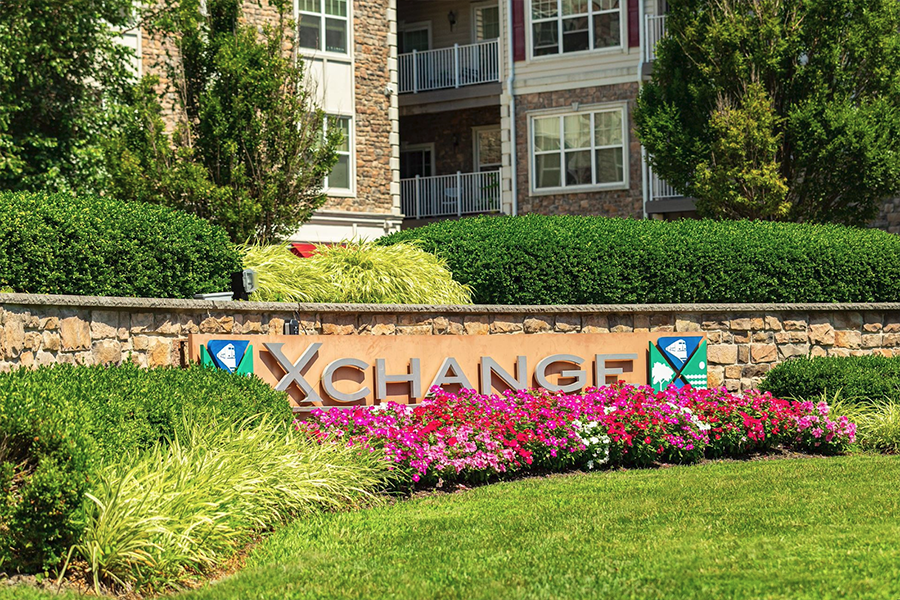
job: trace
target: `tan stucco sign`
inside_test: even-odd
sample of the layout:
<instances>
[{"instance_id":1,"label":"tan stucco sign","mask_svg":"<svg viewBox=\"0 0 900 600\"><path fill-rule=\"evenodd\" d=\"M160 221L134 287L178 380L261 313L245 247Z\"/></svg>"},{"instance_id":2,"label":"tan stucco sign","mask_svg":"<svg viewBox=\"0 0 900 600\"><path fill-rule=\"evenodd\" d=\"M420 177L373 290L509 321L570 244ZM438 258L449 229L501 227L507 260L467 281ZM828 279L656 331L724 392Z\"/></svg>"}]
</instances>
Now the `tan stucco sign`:
<instances>
[{"instance_id":1,"label":"tan stucco sign","mask_svg":"<svg viewBox=\"0 0 900 600\"><path fill-rule=\"evenodd\" d=\"M454 392L462 387L476 389L484 393L495 393L510 389L541 387L556 391L577 392L587 387L622 381L634 384L649 384L648 347L668 333L635 333L462 336L444 335L422 336L333 336L329 335L251 336L190 335L190 359L216 364L233 372L253 373L277 389L288 391L297 412L317 407L343 407L384 402L416 403L436 384Z\"/></svg>"}]
</instances>

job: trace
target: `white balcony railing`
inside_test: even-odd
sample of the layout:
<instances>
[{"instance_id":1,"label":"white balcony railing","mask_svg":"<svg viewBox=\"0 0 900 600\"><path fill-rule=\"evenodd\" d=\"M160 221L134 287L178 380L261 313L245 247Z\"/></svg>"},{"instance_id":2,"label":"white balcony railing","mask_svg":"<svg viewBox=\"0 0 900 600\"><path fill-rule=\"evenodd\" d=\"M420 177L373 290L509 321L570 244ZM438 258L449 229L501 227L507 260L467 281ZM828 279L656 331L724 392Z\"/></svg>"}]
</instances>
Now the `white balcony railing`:
<instances>
[{"instance_id":1,"label":"white balcony railing","mask_svg":"<svg viewBox=\"0 0 900 600\"><path fill-rule=\"evenodd\" d=\"M500 171L487 171L472 173L457 173L453 175L410 178L401 180L401 204L404 215L408 218L429 218L491 212L500 212Z\"/></svg>"},{"instance_id":2,"label":"white balcony railing","mask_svg":"<svg viewBox=\"0 0 900 600\"><path fill-rule=\"evenodd\" d=\"M656 58L656 46L660 39L665 35L666 27L666 15L645 15L644 42L644 62L653 62Z\"/></svg>"},{"instance_id":3,"label":"white balcony railing","mask_svg":"<svg viewBox=\"0 0 900 600\"><path fill-rule=\"evenodd\" d=\"M499 58L499 39L472 44L419 52L404 53L399 56L399 67L400 93L411 93L481 84L500 81Z\"/></svg>"},{"instance_id":4,"label":"white balcony railing","mask_svg":"<svg viewBox=\"0 0 900 600\"><path fill-rule=\"evenodd\" d=\"M675 188L665 180L661 178L653 171L652 167L648 165L649 200L654 201L678 199L683 197L682 193L677 192Z\"/></svg>"}]
</instances>

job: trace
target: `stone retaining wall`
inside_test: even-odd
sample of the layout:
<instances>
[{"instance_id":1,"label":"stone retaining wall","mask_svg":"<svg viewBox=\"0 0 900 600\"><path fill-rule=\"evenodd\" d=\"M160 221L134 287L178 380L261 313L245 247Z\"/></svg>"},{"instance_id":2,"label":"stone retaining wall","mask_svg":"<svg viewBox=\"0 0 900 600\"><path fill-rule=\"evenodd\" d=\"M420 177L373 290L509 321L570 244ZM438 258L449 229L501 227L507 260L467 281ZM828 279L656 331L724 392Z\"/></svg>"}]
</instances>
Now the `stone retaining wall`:
<instances>
[{"instance_id":1,"label":"stone retaining wall","mask_svg":"<svg viewBox=\"0 0 900 600\"><path fill-rule=\"evenodd\" d=\"M704 332L709 341L709 377L711 387L723 385L732 391L753 388L774 365L793 356L900 355L900 303L864 304L652 305L563 306L448 306L314 305L7 294L0 294L0 372L18 367L61 363L82 364L117 364L129 360L141 366L181 365L185 362L187 333L252 334L280 333L285 320L298 319L302 333L333 335L530 335L554 332L571 334L640 331L671 332Z\"/></svg>"}]
</instances>

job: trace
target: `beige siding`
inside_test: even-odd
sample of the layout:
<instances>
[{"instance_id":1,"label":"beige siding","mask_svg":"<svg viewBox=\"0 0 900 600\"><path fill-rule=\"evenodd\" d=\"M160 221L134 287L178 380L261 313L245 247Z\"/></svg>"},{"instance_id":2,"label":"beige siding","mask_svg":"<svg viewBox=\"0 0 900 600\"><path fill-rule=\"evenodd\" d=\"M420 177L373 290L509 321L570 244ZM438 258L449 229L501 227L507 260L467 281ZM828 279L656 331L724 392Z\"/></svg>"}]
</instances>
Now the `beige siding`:
<instances>
[{"instance_id":1,"label":"beige siding","mask_svg":"<svg viewBox=\"0 0 900 600\"><path fill-rule=\"evenodd\" d=\"M402 30L406 24L425 22L431 22L431 49L451 47L455 44L464 45L475 42L473 33L472 14L472 3L458 1L432 1L428 2L414 1L398 1L398 31ZM451 30L448 18L449 11L455 12L457 21Z\"/></svg>"}]
</instances>

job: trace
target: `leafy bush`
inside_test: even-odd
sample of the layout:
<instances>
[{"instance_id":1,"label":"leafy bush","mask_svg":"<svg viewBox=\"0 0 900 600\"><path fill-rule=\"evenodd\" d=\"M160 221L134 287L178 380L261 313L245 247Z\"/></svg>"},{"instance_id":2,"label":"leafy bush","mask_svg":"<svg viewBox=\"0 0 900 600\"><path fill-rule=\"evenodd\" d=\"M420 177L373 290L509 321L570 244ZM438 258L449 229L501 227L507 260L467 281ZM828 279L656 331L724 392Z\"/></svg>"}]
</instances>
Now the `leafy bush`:
<instances>
[{"instance_id":1,"label":"leafy bush","mask_svg":"<svg viewBox=\"0 0 900 600\"><path fill-rule=\"evenodd\" d=\"M360 242L331 246L318 246L315 255L304 259L298 258L282 246L253 246L245 249L244 266L258 271L260 287L251 299L261 301L283 301L398 304L471 304L471 293L468 287L456 282L443 260L422 250L414 244L397 244L385 247L369 242Z\"/></svg>"},{"instance_id":2,"label":"leafy bush","mask_svg":"<svg viewBox=\"0 0 900 600\"><path fill-rule=\"evenodd\" d=\"M294 42L292 27L288 25L294 11L291 0L269 0L265 26L239 2L232 0L182 0L144 9L155 14L139 21L153 39L165 39L171 49L153 68L163 79L145 78L125 109L119 112L105 149L111 194L117 197L164 204L207 218L225 228L236 243L250 239L272 241L289 236L326 201L325 180L339 159L337 153L351 144L342 134L341 120L328 117L320 106L303 57L284 50ZM340 185L335 172L330 184Z\"/></svg>"},{"instance_id":3,"label":"leafy bush","mask_svg":"<svg viewBox=\"0 0 900 600\"><path fill-rule=\"evenodd\" d=\"M378 243L388 245L417 240L423 249L445 259L456 280L472 287L476 304L596 304L722 302L849 302L894 301L900 296L900 237L877 231L836 226L738 221L687 220L671 222L592 217L527 215L519 217L479 217L437 223L383 237Z\"/></svg>"},{"instance_id":4,"label":"leafy bush","mask_svg":"<svg viewBox=\"0 0 900 600\"><path fill-rule=\"evenodd\" d=\"M214 292L230 289L230 273L240 269L239 253L223 230L201 219L167 208L134 202L124 202L108 198L78 197L66 194L22 193L0 194L0 288L9 287L18 292L87 295L191 298L195 293Z\"/></svg>"},{"instance_id":5,"label":"leafy bush","mask_svg":"<svg viewBox=\"0 0 900 600\"><path fill-rule=\"evenodd\" d=\"M124 451L146 449L163 440L186 436L188 423L239 422L263 413L288 422L291 414L287 397L257 379L235 377L226 372L199 368L142 370L134 366L108 367L78 367L63 365L31 371L22 369L0 375L0 496L6 500L0 508L0 565L11 564L12 568L28 572L56 565L79 536L85 521L81 503L100 463L120 457Z\"/></svg>"},{"instance_id":6,"label":"leafy bush","mask_svg":"<svg viewBox=\"0 0 900 600\"><path fill-rule=\"evenodd\" d=\"M252 427L227 422L211 429L194 422L185 433L168 444L158 444L149 450L132 452L103 466L90 497L84 534L75 547L75 555L87 562L97 588L101 579L127 586L135 585L161 588L179 581L187 572L198 573L215 566L249 541L251 534L319 509L356 505L380 485L385 469L376 459L340 445L321 445L295 432L286 422L264 421Z\"/></svg>"},{"instance_id":7,"label":"leafy bush","mask_svg":"<svg viewBox=\"0 0 900 600\"><path fill-rule=\"evenodd\" d=\"M777 396L809 399L838 392L845 402L896 400L900 397L900 357L860 356L856 357L831 357L797 358L783 362L772 369L761 383L760 388Z\"/></svg>"}]
</instances>

